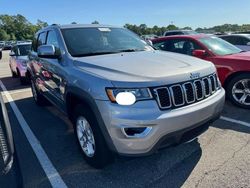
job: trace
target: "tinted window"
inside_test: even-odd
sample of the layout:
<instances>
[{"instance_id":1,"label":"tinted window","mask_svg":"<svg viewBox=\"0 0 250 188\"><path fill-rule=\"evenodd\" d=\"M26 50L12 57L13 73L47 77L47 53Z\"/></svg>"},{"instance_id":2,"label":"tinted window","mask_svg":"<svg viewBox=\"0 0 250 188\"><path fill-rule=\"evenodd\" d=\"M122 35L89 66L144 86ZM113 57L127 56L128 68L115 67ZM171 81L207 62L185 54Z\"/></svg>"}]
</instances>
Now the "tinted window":
<instances>
[{"instance_id":1,"label":"tinted window","mask_svg":"<svg viewBox=\"0 0 250 188\"><path fill-rule=\"evenodd\" d=\"M202 49L197 43L191 40L185 39L172 39L163 42L155 43L154 46L158 49L166 51L174 52L188 55L192 55L193 50Z\"/></svg>"},{"instance_id":2,"label":"tinted window","mask_svg":"<svg viewBox=\"0 0 250 188\"><path fill-rule=\"evenodd\" d=\"M37 35L35 35L32 41L32 51L35 51L36 53L37 49Z\"/></svg>"},{"instance_id":3,"label":"tinted window","mask_svg":"<svg viewBox=\"0 0 250 188\"><path fill-rule=\"evenodd\" d=\"M133 51L152 50L152 48L144 41L139 37L135 34L128 30L123 28L73 28L71 29L62 29L62 33L67 47L69 52L73 56L82 56L95 55L109 53L118 53L122 51Z\"/></svg>"},{"instance_id":4,"label":"tinted window","mask_svg":"<svg viewBox=\"0 0 250 188\"><path fill-rule=\"evenodd\" d=\"M165 34L165 36L178 35L183 35L183 33L181 32L169 32Z\"/></svg>"},{"instance_id":5,"label":"tinted window","mask_svg":"<svg viewBox=\"0 0 250 188\"><path fill-rule=\"evenodd\" d=\"M20 56L27 56L29 52L31 49L31 45L29 44L25 45L19 45L17 48L17 55Z\"/></svg>"},{"instance_id":6,"label":"tinted window","mask_svg":"<svg viewBox=\"0 0 250 188\"><path fill-rule=\"evenodd\" d=\"M46 32L41 33L39 34L37 47L38 47L45 44L46 42Z\"/></svg>"},{"instance_id":7,"label":"tinted window","mask_svg":"<svg viewBox=\"0 0 250 188\"><path fill-rule=\"evenodd\" d=\"M47 39L47 43L46 44L53 45L57 48L55 49L59 49L59 46L57 38L55 31L49 31L48 34Z\"/></svg>"},{"instance_id":8,"label":"tinted window","mask_svg":"<svg viewBox=\"0 0 250 188\"><path fill-rule=\"evenodd\" d=\"M248 42L250 42L250 39L246 38L247 37L237 36L224 36L226 37L221 37L221 38L234 45L247 45Z\"/></svg>"},{"instance_id":9,"label":"tinted window","mask_svg":"<svg viewBox=\"0 0 250 188\"><path fill-rule=\"evenodd\" d=\"M17 56L18 55L18 51L17 46L13 46L12 49L12 50L15 54Z\"/></svg>"}]
</instances>

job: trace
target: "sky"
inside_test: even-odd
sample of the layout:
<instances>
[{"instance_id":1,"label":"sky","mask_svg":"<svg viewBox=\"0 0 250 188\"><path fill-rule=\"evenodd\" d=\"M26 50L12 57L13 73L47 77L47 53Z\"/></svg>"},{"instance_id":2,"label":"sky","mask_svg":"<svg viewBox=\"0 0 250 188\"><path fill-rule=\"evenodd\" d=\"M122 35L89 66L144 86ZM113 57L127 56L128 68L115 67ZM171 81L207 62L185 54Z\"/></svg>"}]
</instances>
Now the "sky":
<instances>
[{"instance_id":1,"label":"sky","mask_svg":"<svg viewBox=\"0 0 250 188\"><path fill-rule=\"evenodd\" d=\"M11 15L22 14L32 23L36 23L38 19L45 21L50 24L56 23L59 24L68 24L72 22L83 23L90 23L96 20L103 24L122 26L127 23L139 25L143 23L150 27L155 25L160 26L166 26L172 23L179 27L191 26L194 30L198 27L209 27L226 23L235 24L250 24L250 0L167 0L126 0L122 1L116 0L42 0L0 0L0 14L7 14Z\"/></svg>"}]
</instances>

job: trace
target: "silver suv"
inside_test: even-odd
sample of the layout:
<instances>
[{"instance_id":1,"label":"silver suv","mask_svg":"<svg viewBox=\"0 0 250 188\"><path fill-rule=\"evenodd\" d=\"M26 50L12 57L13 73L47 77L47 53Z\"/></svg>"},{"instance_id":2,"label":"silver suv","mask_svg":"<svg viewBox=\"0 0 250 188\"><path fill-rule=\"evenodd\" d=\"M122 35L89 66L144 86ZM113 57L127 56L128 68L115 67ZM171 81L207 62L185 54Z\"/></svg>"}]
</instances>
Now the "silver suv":
<instances>
[{"instance_id":1,"label":"silver suv","mask_svg":"<svg viewBox=\"0 0 250 188\"><path fill-rule=\"evenodd\" d=\"M84 157L89 164L97 168L101 168L113 160L114 153L130 156L147 155L160 148L174 144L188 141L196 137L207 129L208 125L219 117L223 107L225 91L221 88L213 63L187 56L173 53L163 52L155 50L134 33L124 28L102 25L73 25L53 25L41 30L35 35L32 45L32 50L29 56L28 71L27 73L31 80L33 94L35 102L39 105L45 105L48 100L65 113L73 123L76 137Z\"/></svg>"}]
</instances>

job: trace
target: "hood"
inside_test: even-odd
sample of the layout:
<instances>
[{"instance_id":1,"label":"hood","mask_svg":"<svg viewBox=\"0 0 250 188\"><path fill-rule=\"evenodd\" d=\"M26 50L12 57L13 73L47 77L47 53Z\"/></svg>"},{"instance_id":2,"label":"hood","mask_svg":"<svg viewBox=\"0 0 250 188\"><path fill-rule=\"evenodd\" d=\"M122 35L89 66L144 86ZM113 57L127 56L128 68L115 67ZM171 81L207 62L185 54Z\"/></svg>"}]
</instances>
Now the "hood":
<instances>
[{"instance_id":1,"label":"hood","mask_svg":"<svg viewBox=\"0 0 250 188\"><path fill-rule=\"evenodd\" d=\"M17 56L17 60L23 61L27 61L28 60L28 56Z\"/></svg>"},{"instance_id":2,"label":"hood","mask_svg":"<svg viewBox=\"0 0 250 188\"><path fill-rule=\"evenodd\" d=\"M228 59L241 60L245 60L250 61L250 51L246 52L243 52L235 54L223 56L220 58Z\"/></svg>"},{"instance_id":3,"label":"hood","mask_svg":"<svg viewBox=\"0 0 250 188\"><path fill-rule=\"evenodd\" d=\"M76 58L74 63L78 68L91 73L107 79L113 82L114 85L121 85L126 86L126 83L132 84L133 83L138 86L144 83L154 85L158 85L162 83L167 84L180 82L190 80L190 73L200 73L200 76L205 76L216 71L212 63L189 56L166 52L160 51L143 51L141 52L134 52L104 55Z\"/></svg>"}]
</instances>

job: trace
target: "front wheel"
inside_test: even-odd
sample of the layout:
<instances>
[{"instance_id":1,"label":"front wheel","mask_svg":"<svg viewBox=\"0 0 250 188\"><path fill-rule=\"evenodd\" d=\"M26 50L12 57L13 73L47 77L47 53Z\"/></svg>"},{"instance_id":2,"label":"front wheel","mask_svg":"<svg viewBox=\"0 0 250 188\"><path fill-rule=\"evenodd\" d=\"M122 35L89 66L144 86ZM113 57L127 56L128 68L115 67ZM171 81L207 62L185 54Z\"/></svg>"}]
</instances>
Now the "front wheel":
<instances>
[{"instance_id":1,"label":"front wheel","mask_svg":"<svg viewBox=\"0 0 250 188\"><path fill-rule=\"evenodd\" d=\"M230 81L226 89L227 91L227 95L230 101L240 107L250 109L250 75L248 72L246 75L246 73L235 77Z\"/></svg>"},{"instance_id":2,"label":"front wheel","mask_svg":"<svg viewBox=\"0 0 250 188\"><path fill-rule=\"evenodd\" d=\"M108 164L113 161L113 156L111 152L110 152L108 148L105 140L100 129L97 121L95 117L95 116L91 110L82 105L79 105L75 108L74 113L74 131L84 158L88 164L94 167L99 169L104 167Z\"/></svg>"}]
</instances>

